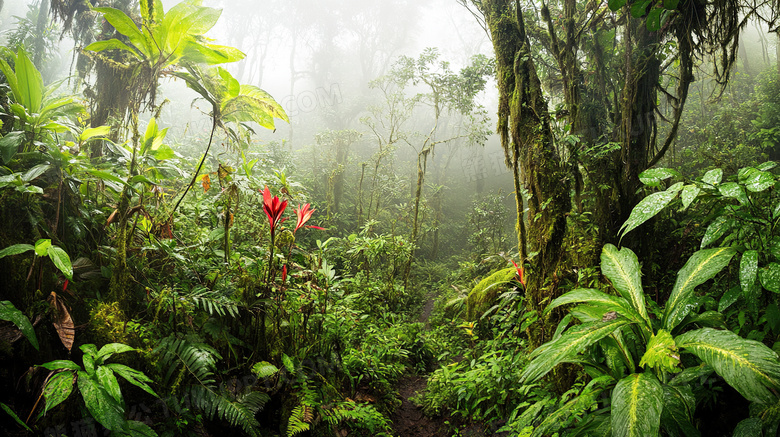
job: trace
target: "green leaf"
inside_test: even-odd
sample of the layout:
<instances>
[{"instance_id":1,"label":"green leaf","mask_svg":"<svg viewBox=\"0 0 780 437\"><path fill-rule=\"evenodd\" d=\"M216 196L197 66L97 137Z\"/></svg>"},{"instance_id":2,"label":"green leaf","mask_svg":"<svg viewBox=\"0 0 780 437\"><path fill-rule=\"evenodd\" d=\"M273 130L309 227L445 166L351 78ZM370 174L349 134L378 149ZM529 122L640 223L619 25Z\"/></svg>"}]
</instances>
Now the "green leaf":
<instances>
[{"instance_id":1,"label":"green leaf","mask_svg":"<svg viewBox=\"0 0 780 437\"><path fill-rule=\"evenodd\" d=\"M0 403L0 408L1 408L16 421L17 424L22 427L26 430L31 433L33 433L32 429L27 426L16 414L9 406L3 403Z\"/></svg>"},{"instance_id":2,"label":"green leaf","mask_svg":"<svg viewBox=\"0 0 780 437\"><path fill-rule=\"evenodd\" d=\"M20 146L25 139L24 132L17 131L9 133L0 139L0 158L4 164L8 164L14 157L18 151Z\"/></svg>"},{"instance_id":3,"label":"green leaf","mask_svg":"<svg viewBox=\"0 0 780 437\"><path fill-rule=\"evenodd\" d=\"M27 244L18 244L7 247L0 251L0 259L6 256L10 256L15 255L29 251L35 249L35 247L31 245Z\"/></svg>"},{"instance_id":4,"label":"green leaf","mask_svg":"<svg viewBox=\"0 0 780 437\"><path fill-rule=\"evenodd\" d=\"M780 388L780 365L777 354L771 349L759 342L745 339L730 331L707 328L687 332L677 337L676 340L678 347L686 352L692 353L709 365L730 385L751 402L763 403L767 404L777 402L777 398L770 390Z\"/></svg>"},{"instance_id":5,"label":"green leaf","mask_svg":"<svg viewBox=\"0 0 780 437\"><path fill-rule=\"evenodd\" d=\"M644 184L649 186L656 187L660 186L661 181L674 177L681 177L681 174L677 171L672 169L664 168L656 168L643 171L639 176L640 181Z\"/></svg>"},{"instance_id":6,"label":"green leaf","mask_svg":"<svg viewBox=\"0 0 780 437\"><path fill-rule=\"evenodd\" d=\"M96 380L92 378L84 371L78 371L78 386L86 406L91 415L95 420L106 428L112 431L120 431L125 423L124 412L119 404Z\"/></svg>"},{"instance_id":7,"label":"green leaf","mask_svg":"<svg viewBox=\"0 0 780 437\"><path fill-rule=\"evenodd\" d=\"M100 126L98 127L85 129L78 137L79 142L84 143L96 137L106 137L110 135L110 126Z\"/></svg>"},{"instance_id":8,"label":"green leaf","mask_svg":"<svg viewBox=\"0 0 780 437\"><path fill-rule=\"evenodd\" d=\"M762 171L768 171L774 168L778 165L776 162L772 161L767 161L755 167L759 170Z\"/></svg>"},{"instance_id":9,"label":"green leaf","mask_svg":"<svg viewBox=\"0 0 780 437\"><path fill-rule=\"evenodd\" d=\"M577 303L583 303L600 304L612 311L615 311L621 315L628 318L637 323L645 323L645 321L632 307L626 299L619 297L610 295L595 289L576 289L557 298L547 306L543 313L546 314L553 309L563 305Z\"/></svg>"},{"instance_id":10,"label":"green leaf","mask_svg":"<svg viewBox=\"0 0 780 437\"><path fill-rule=\"evenodd\" d=\"M656 215L668 205L672 200L676 198L678 194L683 188L683 183L680 182L673 185L665 191L661 192L653 193L641 200L632 211L628 219L622 226L620 230L621 237Z\"/></svg>"},{"instance_id":11,"label":"green leaf","mask_svg":"<svg viewBox=\"0 0 780 437\"><path fill-rule=\"evenodd\" d=\"M104 366L112 370L116 374L123 378L133 385L140 388L150 394L156 397L159 397L149 385L153 381L142 372L131 368L125 365L116 363L111 363Z\"/></svg>"},{"instance_id":12,"label":"green leaf","mask_svg":"<svg viewBox=\"0 0 780 437\"><path fill-rule=\"evenodd\" d=\"M723 215L717 217L708 227L702 239L700 247L702 249L718 240L735 225L735 220Z\"/></svg>"},{"instance_id":13,"label":"green leaf","mask_svg":"<svg viewBox=\"0 0 780 437\"><path fill-rule=\"evenodd\" d=\"M71 393L75 382L75 372L66 370L55 374L49 379L44 388L43 392L46 402L44 409L44 414L67 399Z\"/></svg>"},{"instance_id":14,"label":"green leaf","mask_svg":"<svg viewBox=\"0 0 780 437\"><path fill-rule=\"evenodd\" d=\"M665 9L657 8L652 8L647 17L646 22L646 26L649 32L654 32L658 31L661 27L661 16Z\"/></svg>"},{"instance_id":15,"label":"green leaf","mask_svg":"<svg viewBox=\"0 0 780 437\"><path fill-rule=\"evenodd\" d=\"M640 361L640 366L645 367L646 365L654 369L659 369L671 373L677 373L682 370L681 366L679 353L676 344L670 333L661 328L656 334L652 335L646 349L646 351Z\"/></svg>"},{"instance_id":16,"label":"green leaf","mask_svg":"<svg viewBox=\"0 0 780 437\"><path fill-rule=\"evenodd\" d=\"M35 244L35 249L36 255L43 257L47 255L50 247L51 247L51 239L39 239Z\"/></svg>"},{"instance_id":17,"label":"green leaf","mask_svg":"<svg viewBox=\"0 0 780 437\"><path fill-rule=\"evenodd\" d=\"M39 346L34 329L28 318L9 301L0 301L0 320L10 321L19 328L22 333L30 342L35 349L39 351Z\"/></svg>"},{"instance_id":18,"label":"green leaf","mask_svg":"<svg viewBox=\"0 0 780 437\"><path fill-rule=\"evenodd\" d=\"M73 269L71 261L67 253L61 248L57 246L51 246L48 250L48 255L56 267L62 272L64 276L70 280L72 280L73 274Z\"/></svg>"},{"instance_id":19,"label":"green leaf","mask_svg":"<svg viewBox=\"0 0 780 437\"><path fill-rule=\"evenodd\" d=\"M146 37L139 29L135 22L122 11L118 9L107 7L92 8L98 12L102 13L104 17L118 32L127 37L130 42L148 59L153 58L154 51Z\"/></svg>"},{"instance_id":20,"label":"green leaf","mask_svg":"<svg viewBox=\"0 0 780 437\"><path fill-rule=\"evenodd\" d=\"M96 376L98 381L108 394L112 396L120 406L124 406L124 402L118 382L114 374L110 368L106 366L99 366L96 371Z\"/></svg>"},{"instance_id":21,"label":"green leaf","mask_svg":"<svg viewBox=\"0 0 780 437\"><path fill-rule=\"evenodd\" d=\"M654 375L647 373L629 375L617 383L612 393L612 428L614 436L629 437L643 437L659 435L660 422L664 399L664 393L661 385Z\"/></svg>"},{"instance_id":22,"label":"green leaf","mask_svg":"<svg viewBox=\"0 0 780 437\"><path fill-rule=\"evenodd\" d=\"M295 372L295 367L292 360L291 361L290 357L283 353L282 356L282 362L287 371L291 374Z\"/></svg>"},{"instance_id":23,"label":"green leaf","mask_svg":"<svg viewBox=\"0 0 780 437\"><path fill-rule=\"evenodd\" d=\"M738 184L734 182L726 182L728 183L721 184L718 188L722 196L729 198L734 198L738 200L741 204L747 204L748 202L747 196L743 188Z\"/></svg>"},{"instance_id":24,"label":"green leaf","mask_svg":"<svg viewBox=\"0 0 780 437\"><path fill-rule=\"evenodd\" d=\"M609 0L608 2L608 6L610 10L614 12L618 10L624 6L626 4L627 0Z\"/></svg>"},{"instance_id":25,"label":"green leaf","mask_svg":"<svg viewBox=\"0 0 780 437\"><path fill-rule=\"evenodd\" d=\"M634 2L631 6L631 15L635 18L640 18L645 15L647 11L647 7L651 4L652 0L639 0Z\"/></svg>"},{"instance_id":26,"label":"green leaf","mask_svg":"<svg viewBox=\"0 0 780 437\"><path fill-rule=\"evenodd\" d=\"M64 369L77 371L81 370L80 366L79 366L72 361L68 360L57 360L42 364L39 366L50 370Z\"/></svg>"},{"instance_id":27,"label":"green leaf","mask_svg":"<svg viewBox=\"0 0 780 437\"><path fill-rule=\"evenodd\" d=\"M51 166L47 164L40 164L33 167L26 172L21 178L26 182L30 182L37 178L43 174L51 168Z\"/></svg>"},{"instance_id":28,"label":"green leaf","mask_svg":"<svg viewBox=\"0 0 780 437\"><path fill-rule=\"evenodd\" d=\"M266 378L273 375L279 371L277 367L270 363L264 361L256 363L252 368L252 372L260 379Z\"/></svg>"},{"instance_id":29,"label":"green leaf","mask_svg":"<svg viewBox=\"0 0 780 437\"><path fill-rule=\"evenodd\" d=\"M702 178L702 182L706 184L714 186L714 185L718 185L722 181L723 171L722 169L717 168L707 171Z\"/></svg>"},{"instance_id":30,"label":"green leaf","mask_svg":"<svg viewBox=\"0 0 780 437\"><path fill-rule=\"evenodd\" d=\"M678 387L667 385L663 385L664 399L664 407L661 416L661 424L670 437L698 437L701 435L694 425L694 415L696 404L696 399L692 391L691 387L687 385Z\"/></svg>"},{"instance_id":31,"label":"green leaf","mask_svg":"<svg viewBox=\"0 0 780 437\"><path fill-rule=\"evenodd\" d=\"M690 184L685 186L682 191L681 196L682 203L683 209L687 209L690 204L697 198L701 191L701 190L698 186L694 184Z\"/></svg>"},{"instance_id":32,"label":"green leaf","mask_svg":"<svg viewBox=\"0 0 780 437\"><path fill-rule=\"evenodd\" d=\"M745 181L745 185L748 190L754 192L761 192L775 185L775 181L774 177L771 173L757 170L750 175Z\"/></svg>"},{"instance_id":33,"label":"green leaf","mask_svg":"<svg viewBox=\"0 0 780 437\"><path fill-rule=\"evenodd\" d=\"M533 359L524 370L520 378L522 383L529 384L539 380L556 366L561 363L574 361L579 353L585 351L588 347L614 332L621 327L631 323L627 318L620 317L610 320L584 323L580 325L573 326L557 339L547 343L534 350L532 354Z\"/></svg>"},{"instance_id":34,"label":"green leaf","mask_svg":"<svg viewBox=\"0 0 780 437\"><path fill-rule=\"evenodd\" d=\"M127 185L125 181L118 177L113 174L104 171L94 170L87 170L87 174L88 173L101 179L123 185Z\"/></svg>"},{"instance_id":35,"label":"green leaf","mask_svg":"<svg viewBox=\"0 0 780 437\"><path fill-rule=\"evenodd\" d=\"M26 108L29 112L33 114L41 112L41 104L43 96L43 80L40 73L29 58L24 50L20 48L18 53L15 67L16 69L16 77L18 84L18 88L20 95L15 95L16 100Z\"/></svg>"},{"instance_id":36,"label":"green leaf","mask_svg":"<svg viewBox=\"0 0 780 437\"><path fill-rule=\"evenodd\" d=\"M727 265L736 252L733 248L716 248L697 251L691 256L684 266L678 273L675 285L667 302L664 320L664 326L667 331L671 331L690 311L690 301L695 287L712 278Z\"/></svg>"},{"instance_id":37,"label":"green leaf","mask_svg":"<svg viewBox=\"0 0 780 437\"><path fill-rule=\"evenodd\" d=\"M612 244L606 244L603 248L601 256L601 268L602 272L612 283L615 288L623 298L630 302L635 311L642 316L648 327L650 325L645 302L640 275L641 271L637 257L630 249L626 248L619 250Z\"/></svg>"},{"instance_id":38,"label":"green leaf","mask_svg":"<svg viewBox=\"0 0 780 437\"><path fill-rule=\"evenodd\" d=\"M780 293L780 264L776 263L770 263L759 271L759 276L762 286L766 289L775 293Z\"/></svg>"},{"instance_id":39,"label":"green leaf","mask_svg":"<svg viewBox=\"0 0 780 437\"><path fill-rule=\"evenodd\" d=\"M679 0L664 0L663 3L664 8L668 10L676 10L679 4Z\"/></svg>"},{"instance_id":40,"label":"green leaf","mask_svg":"<svg viewBox=\"0 0 780 437\"><path fill-rule=\"evenodd\" d=\"M108 39L110 40L97 41L90 44L83 49L87 51L99 52L107 50L120 50L129 52L139 59L142 59L142 55L136 50L116 39Z\"/></svg>"},{"instance_id":41,"label":"green leaf","mask_svg":"<svg viewBox=\"0 0 780 437\"><path fill-rule=\"evenodd\" d=\"M718 312L721 313L728 309L729 307L737 301L741 294L741 288L737 286L730 288L724 293L719 302L718 308Z\"/></svg>"},{"instance_id":42,"label":"green leaf","mask_svg":"<svg viewBox=\"0 0 780 437\"><path fill-rule=\"evenodd\" d=\"M131 351L135 351L136 349L130 346L120 343L111 343L103 346L97 353L95 359L104 362L114 354L122 353Z\"/></svg>"},{"instance_id":43,"label":"green leaf","mask_svg":"<svg viewBox=\"0 0 780 437\"><path fill-rule=\"evenodd\" d=\"M754 250L748 250L744 252L740 261L740 285L746 298L748 297L747 293L752 289L756 282L758 270L758 251Z\"/></svg>"},{"instance_id":44,"label":"green leaf","mask_svg":"<svg viewBox=\"0 0 780 437\"><path fill-rule=\"evenodd\" d=\"M748 418L744 419L738 423L734 430L733 437L758 437L762 436L762 432L763 426L761 419L757 418Z\"/></svg>"}]
</instances>

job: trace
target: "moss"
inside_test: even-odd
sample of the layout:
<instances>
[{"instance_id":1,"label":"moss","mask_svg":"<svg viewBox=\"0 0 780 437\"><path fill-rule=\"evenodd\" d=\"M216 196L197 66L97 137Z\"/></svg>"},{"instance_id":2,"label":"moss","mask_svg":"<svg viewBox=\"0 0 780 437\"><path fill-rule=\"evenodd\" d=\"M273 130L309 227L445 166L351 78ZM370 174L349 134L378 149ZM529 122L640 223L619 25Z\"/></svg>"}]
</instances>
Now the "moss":
<instances>
[{"instance_id":1,"label":"moss","mask_svg":"<svg viewBox=\"0 0 780 437\"><path fill-rule=\"evenodd\" d=\"M499 295L510 288L516 274L516 270L511 267L496 272L479 282L470 292L466 302L467 308L467 320L472 321L477 319L486 311L492 307Z\"/></svg>"},{"instance_id":2,"label":"moss","mask_svg":"<svg viewBox=\"0 0 780 437\"><path fill-rule=\"evenodd\" d=\"M92 339L95 344L100 345L111 343L121 343L133 346L137 343L134 335L126 329L128 319L124 312L122 311L118 302L98 302L90 312L90 319L89 326Z\"/></svg>"}]
</instances>

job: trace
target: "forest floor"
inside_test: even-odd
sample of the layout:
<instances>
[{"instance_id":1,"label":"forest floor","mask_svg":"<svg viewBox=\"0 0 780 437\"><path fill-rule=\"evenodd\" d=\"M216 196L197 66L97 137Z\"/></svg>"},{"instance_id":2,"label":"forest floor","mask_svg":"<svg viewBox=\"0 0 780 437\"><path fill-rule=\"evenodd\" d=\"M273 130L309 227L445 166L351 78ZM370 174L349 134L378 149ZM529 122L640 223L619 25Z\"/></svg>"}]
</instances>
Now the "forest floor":
<instances>
[{"instance_id":1,"label":"forest floor","mask_svg":"<svg viewBox=\"0 0 780 437\"><path fill-rule=\"evenodd\" d=\"M427 385L427 376L422 375L406 375L400 379L397 386L402 403L391 416L395 435L399 437L449 437L453 435L453 429L458 421L447 415L435 417L429 417L410 399L423 393ZM428 319L432 313L437 296L432 294L428 296L425 304L422 309L418 321L425 324L426 331L428 327ZM462 436L477 437L486 435L481 431L481 427L477 425L472 425L456 434Z\"/></svg>"}]
</instances>

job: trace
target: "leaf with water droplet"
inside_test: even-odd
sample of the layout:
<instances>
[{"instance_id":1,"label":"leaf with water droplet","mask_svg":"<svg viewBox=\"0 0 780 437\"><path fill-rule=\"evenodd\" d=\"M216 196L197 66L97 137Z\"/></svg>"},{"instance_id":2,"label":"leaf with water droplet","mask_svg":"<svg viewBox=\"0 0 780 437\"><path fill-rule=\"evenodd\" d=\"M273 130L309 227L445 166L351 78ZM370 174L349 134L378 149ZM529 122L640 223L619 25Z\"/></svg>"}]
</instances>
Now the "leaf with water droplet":
<instances>
[{"instance_id":1,"label":"leaf with water droplet","mask_svg":"<svg viewBox=\"0 0 780 437\"><path fill-rule=\"evenodd\" d=\"M767 161L757 166L756 168L761 171L768 171L776 167L777 167L777 163L773 161Z\"/></svg>"},{"instance_id":2,"label":"leaf with water droplet","mask_svg":"<svg viewBox=\"0 0 780 437\"><path fill-rule=\"evenodd\" d=\"M747 178L745 183L748 190L754 192L760 192L774 186L775 182L775 178L770 172L758 171L755 172Z\"/></svg>"},{"instance_id":3,"label":"leaf with water droplet","mask_svg":"<svg viewBox=\"0 0 780 437\"><path fill-rule=\"evenodd\" d=\"M701 190L698 186L694 184L689 184L691 185L686 185L683 189L681 194L681 198L683 206L683 210L688 208L689 205L697 198L701 191Z\"/></svg>"},{"instance_id":4,"label":"leaf with water droplet","mask_svg":"<svg viewBox=\"0 0 780 437\"><path fill-rule=\"evenodd\" d=\"M746 204L748 201L747 196L743 188L738 184L734 182L729 182L723 184L719 186L719 191L724 197L731 198L735 198L742 204Z\"/></svg>"},{"instance_id":5,"label":"leaf with water droplet","mask_svg":"<svg viewBox=\"0 0 780 437\"><path fill-rule=\"evenodd\" d=\"M672 169L662 168L655 168L646 170L639 175L639 178L642 183L649 186L656 187L660 186L661 181L668 179L672 177L681 177L681 174L677 171Z\"/></svg>"},{"instance_id":6,"label":"leaf with water droplet","mask_svg":"<svg viewBox=\"0 0 780 437\"><path fill-rule=\"evenodd\" d=\"M726 291L719 301L718 312L721 313L727 309L733 304L737 301L741 294L741 289L739 286L735 286Z\"/></svg>"},{"instance_id":7,"label":"leaf with water droplet","mask_svg":"<svg viewBox=\"0 0 780 437\"><path fill-rule=\"evenodd\" d=\"M723 173L722 169L717 168L706 172L701 181L709 185L716 185L720 183L722 179Z\"/></svg>"},{"instance_id":8,"label":"leaf with water droplet","mask_svg":"<svg viewBox=\"0 0 780 437\"><path fill-rule=\"evenodd\" d=\"M640 201L632 211L628 219L621 228L621 237L645 222L657 214L662 210L675 198L682 189L684 184L680 182L671 186L665 191L651 194Z\"/></svg>"},{"instance_id":9,"label":"leaf with water droplet","mask_svg":"<svg viewBox=\"0 0 780 437\"><path fill-rule=\"evenodd\" d=\"M734 219L724 216L718 216L708 227L702 240L700 248L702 249L716 241L720 238L729 230L733 227L735 223Z\"/></svg>"},{"instance_id":10,"label":"leaf with water droplet","mask_svg":"<svg viewBox=\"0 0 780 437\"><path fill-rule=\"evenodd\" d=\"M759 270L759 278L763 287L766 289L775 293L780 293L780 264L775 263L771 263Z\"/></svg>"},{"instance_id":11,"label":"leaf with water droplet","mask_svg":"<svg viewBox=\"0 0 780 437\"><path fill-rule=\"evenodd\" d=\"M758 251L754 250L748 250L743 253L740 263L740 285L747 298L748 292L752 289L756 281L758 269Z\"/></svg>"}]
</instances>

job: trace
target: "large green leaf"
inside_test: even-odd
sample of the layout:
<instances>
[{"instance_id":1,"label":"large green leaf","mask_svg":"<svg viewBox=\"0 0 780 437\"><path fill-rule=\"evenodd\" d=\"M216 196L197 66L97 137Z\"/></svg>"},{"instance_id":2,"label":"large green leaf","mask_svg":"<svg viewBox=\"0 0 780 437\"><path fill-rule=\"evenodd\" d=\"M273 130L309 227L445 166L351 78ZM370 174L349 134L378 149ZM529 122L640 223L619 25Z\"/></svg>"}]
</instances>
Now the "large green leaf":
<instances>
[{"instance_id":1,"label":"large green leaf","mask_svg":"<svg viewBox=\"0 0 780 437\"><path fill-rule=\"evenodd\" d=\"M734 430L733 437L761 437L763 425L761 419L757 418L748 418L743 420L738 423Z\"/></svg>"},{"instance_id":2,"label":"large green leaf","mask_svg":"<svg viewBox=\"0 0 780 437\"><path fill-rule=\"evenodd\" d=\"M748 199L744 189L738 184L734 182L726 182L728 183L721 184L718 188L721 195L728 198L734 198L738 200L743 205L748 203Z\"/></svg>"},{"instance_id":3,"label":"large green leaf","mask_svg":"<svg viewBox=\"0 0 780 437\"><path fill-rule=\"evenodd\" d=\"M102 346L95 356L95 359L104 362L114 354L122 353L137 350L130 346L120 343L110 343Z\"/></svg>"},{"instance_id":4,"label":"large green leaf","mask_svg":"<svg viewBox=\"0 0 780 437\"><path fill-rule=\"evenodd\" d=\"M648 343L646 350L640 362L640 366L644 367L646 365L654 369L659 369L671 373L677 373L682 371L679 353L675 342L670 333L661 328L657 333L653 335Z\"/></svg>"},{"instance_id":5,"label":"large green leaf","mask_svg":"<svg viewBox=\"0 0 780 437\"><path fill-rule=\"evenodd\" d=\"M10 321L19 328L22 333L30 342L37 351L39 346L34 329L28 318L9 301L0 301L0 320Z\"/></svg>"},{"instance_id":6,"label":"large green leaf","mask_svg":"<svg viewBox=\"0 0 780 437\"><path fill-rule=\"evenodd\" d=\"M47 254L57 268L62 272L64 276L70 280L72 280L73 274L73 269L71 261L68 254L64 250L58 246L51 246L48 250Z\"/></svg>"},{"instance_id":7,"label":"large green leaf","mask_svg":"<svg viewBox=\"0 0 780 437\"><path fill-rule=\"evenodd\" d=\"M690 184L685 186L682 191L681 196L682 203L683 209L687 209L690 204L697 198L701 191L701 190L698 186L694 184Z\"/></svg>"},{"instance_id":8,"label":"large green leaf","mask_svg":"<svg viewBox=\"0 0 780 437\"><path fill-rule=\"evenodd\" d=\"M140 371L131 368L125 365L116 363L112 363L104 365L118 375L122 377L130 383L156 397L159 397L149 385L153 381Z\"/></svg>"},{"instance_id":9,"label":"large green leaf","mask_svg":"<svg viewBox=\"0 0 780 437\"><path fill-rule=\"evenodd\" d=\"M139 59L143 59L141 54L133 48L116 39L105 40L93 42L83 49L87 51L99 52L107 50L120 50L129 52Z\"/></svg>"},{"instance_id":10,"label":"large green leaf","mask_svg":"<svg viewBox=\"0 0 780 437\"><path fill-rule=\"evenodd\" d=\"M679 348L694 354L713 368L729 384L750 401L767 404L777 402L777 396L771 391L780 388L780 363L777 355L772 349L757 341L745 339L730 331L707 328L687 332L677 337L676 342Z\"/></svg>"},{"instance_id":11,"label":"large green leaf","mask_svg":"<svg viewBox=\"0 0 780 437\"><path fill-rule=\"evenodd\" d=\"M622 297L630 302L636 312L642 316L649 327L649 321L640 276L641 272L637 257L634 252L627 248L619 250L612 244L608 244L603 247L601 258L601 268L602 272L612 283L615 288Z\"/></svg>"},{"instance_id":12,"label":"large green leaf","mask_svg":"<svg viewBox=\"0 0 780 437\"><path fill-rule=\"evenodd\" d=\"M646 437L659 435L660 421L664 403L664 394L662 386L655 376L649 373L642 373L629 375L617 383L612 394L612 410L611 414L613 435L624 437Z\"/></svg>"},{"instance_id":13,"label":"large green leaf","mask_svg":"<svg viewBox=\"0 0 780 437\"><path fill-rule=\"evenodd\" d=\"M29 251L35 249L35 247L29 244L17 244L7 247L0 251L0 259L6 256L10 256L15 255Z\"/></svg>"},{"instance_id":14,"label":"large green leaf","mask_svg":"<svg viewBox=\"0 0 780 437\"><path fill-rule=\"evenodd\" d=\"M747 299L748 294L752 289L756 282L758 270L758 251L754 250L748 250L744 252L740 261L740 286Z\"/></svg>"},{"instance_id":15,"label":"large green leaf","mask_svg":"<svg viewBox=\"0 0 780 437\"><path fill-rule=\"evenodd\" d=\"M46 401L44 409L44 414L67 399L71 393L74 385L76 376L75 372L66 370L55 374L48 380L43 390L43 394Z\"/></svg>"},{"instance_id":16,"label":"large green leaf","mask_svg":"<svg viewBox=\"0 0 780 437\"><path fill-rule=\"evenodd\" d=\"M112 431L120 431L125 421L123 410L119 404L96 379L91 378L85 371L78 371L78 387L87 408L94 419L106 428Z\"/></svg>"},{"instance_id":17,"label":"large green leaf","mask_svg":"<svg viewBox=\"0 0 780 437\"><path fill-rule=\"evenodd\" d=\"M102 13L104 17L118 32L127 37L130 42L148 59L152 59L155 51L145 35L139 29L135 22L122 11L118 9L107 7L92 8L98 12Z\"/></svg>"},{"instance_id":18,"label":"large green leaf","mask_svg":"<svg viewBox=\"0 0 780 437\"><path fill-rule=\"evenodd\" d=\"M550 371L557 365L561 363L575 361L578 354L601 339L609 335L621 327L631 323L629 319L622 317L617 317L611 320L590 322L572 327L557 339L541 346L532 353L533 359L525 369L520 378L522 382L527 384L537 381Z\"/></svg>"},{"instance_id":19,"label":"large green leaf","mask_svg":"<svg viewBox=\"0 0 780 437\"><path fill-rule=\"evenodd\" d=\"M576 289L557 298L550 303L544 311L546 313L562 305L577 303L584 303L601 304L613 311L638 323L645 323L645 321L632 307L627 300L621 297L613 296L596 289Z\"/></svg>"},{"instance_id":20,"label":"large green leaf","mask_svg":"<svg viewBox=\"0 0 780 437\"><path fill-rule=\"evenodd\" d=\"M14 419L16 423L27 431L32 434L33 430L23 422L13 410L7 405L3 403L0 403L0 409L4 410L6 413Z\"/></svg>"},{"instance_id":21,"label":"large green leaf","mask_svg":"<svg viewBox=\"0 0 780 437\"><path fill-rule=\"evenodd\" d=\"M11 161L18 151L20 146L25 139L25 132L17 131L15 132L11 132L0 139L0 157L3 163L7 164Z\"/></svg>"},{"instance_id":22,"label":"large green leaf","mask_svg":"<svg viewBox=\"0 0 780 437\"><path fill-rule=\"evenodd\" d=\"M118 382L115 375L109 367L105 366L101 366L97 368L96 373L97 380L107 393L113 397L120 406L124 407L124 402Z\"/></svg>"},{"instance_id":23,"label":"large green leaf","mask_svg":"<svg viewBox=\"0 0 780 437\"><path fill-rule=\"evenodd\" d=\"M695 287L712 278L727 265L736 252L734 248L715 248L697 251L689 259L684 266L678 273L675 285L667 302L664 320L664 326L666 330L671 332L674 327L687 315L691 308L690 301Z\"/></svg>"},{"instance_id":24,"label":"large green leaf","mask_svg":"<svg viewBox=\"0 0 780 437\"><path fill-rule=\"evenodd\" d=\"M621 227L620 231L621 236L626 234L656 215L662 210L674 199L675 199L684 186L682 182L673 185L663 192L652 193L640 201L632 211L628 219Z\"/></svg>"},{"instance_id":25,"label":"large green leaf","mask_svg":"<svg viewBox=\"0 0 780 437\"><path fill-rule=\"evenodd\" d=\"M702 249L715 242L720 238L735 225L735 220L726 216L718 216L708 227L702 239L700 247Z\"/></svg>"},{"instance_id":26,"label":"large green leaf","mask_svg":"<svg viewBox=\"0 0 780 437\"><path fill-rule=\"evenodd\" d=\"M694 415L696 403L696 399L690 386L686 385L679 387L663 384L664 402L664 407L661 416L661 423L667 434L671 437L698 437L701 435L694 425Z\"/></svg>"},{"instance_id":27,"label":"large green leaf","mask_svg":"<svg viewBox=\"0 0 780 437\"><path fill-rule=\"evenodd\" d=\"M759 275L760 280L762 286L766 289L775 293L780 293L780 264L776 263L770 263L760 270Z\"/></svg>"},{"instance_id":28,"label":"large green leaf","mask_svg":"<svg viewBox=\"0 0 780 437\"><path fill-rule=\"evenodd\" d=\"M43 80L40 73L29 58L24 50L20 48L17 56L16 67L16 77L18 84L18 90L20 95L15 95L17 102L21 104L31 113L39 113L41 109L41 104L43 96Z\"/></svg>"},{"instance_id":29,"label":"large green leaf","mask_svg":"<svg viewBox=\"0 0 780 437\"><path fill-rule=\"evenodd\" d=\"M669 178L676 177L681 177L681 174L677 171L673 169L663 168L654 168L643 171L639 176L640 181L644 184L650 186L655 187L660 186L661 181Z\"/></svg>"},{"instance_id":30,"label":"large green leaf","mask_svg":"<svg viewBox=\"0 0 780 437\"><path fill-rule=\"evenodd\" d=\"M707 171L702 178L702 182L709 185L717 185L721 182L723 174L723 170L718 168Z\"/></svg>"}]
</instances>

